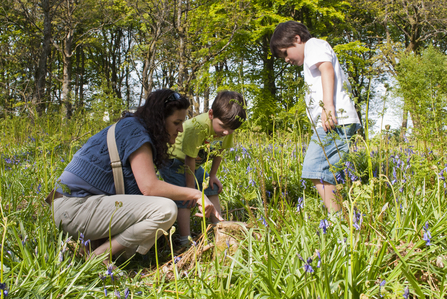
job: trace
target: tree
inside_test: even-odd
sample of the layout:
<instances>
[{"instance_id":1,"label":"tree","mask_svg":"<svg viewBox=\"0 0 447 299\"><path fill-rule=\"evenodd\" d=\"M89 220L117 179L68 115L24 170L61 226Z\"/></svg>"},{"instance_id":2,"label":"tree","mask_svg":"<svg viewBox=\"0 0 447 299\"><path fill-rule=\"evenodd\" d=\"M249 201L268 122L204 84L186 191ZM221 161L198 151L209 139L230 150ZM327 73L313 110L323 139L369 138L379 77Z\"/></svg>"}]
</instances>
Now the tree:
<instances>
[{"instance_id":1,"label":"tree","mask_svg":"<svg viewBox=\"0 0 447 299\"><path fill-rule=\"evenodd\" d=\"M386 33L383 38L378 37L378 40L382 39L383 43L380 48L382 54L384 65L388 66L388 70L392 75L396 75L396 67L399 60L399 52L402 45L407 53L413 52L417 54L421 52L424 47L430 44L436 45L445 38L447 31L447 8L444 1L438 0L388 0L384 1L364 0L351 0L352 5L356 8L362 9L366 9L379 23L385 27ZM407 127L408 113L405 108L409 106L404 104L402 128L402 133L404 135ZM408 101L405 97L403 101Z\"/></svg>"},{"instance_id":2,"label":"tree","mask_svg":"<svg viewBox=\"0 0 447 299\"><path fill-rule=\"evenodd\" d=\"M395 93L406 100L404 105L407 111L412 111L412 118L414 125L414 135L426 142L429 140L434 144L444 144L444 137L447 127L447 79L445 75L447 72L447 56L430 46L419 55L412 53L403 53L397 68L397 76L398 86Z\"/></svg>"}]
</instances>

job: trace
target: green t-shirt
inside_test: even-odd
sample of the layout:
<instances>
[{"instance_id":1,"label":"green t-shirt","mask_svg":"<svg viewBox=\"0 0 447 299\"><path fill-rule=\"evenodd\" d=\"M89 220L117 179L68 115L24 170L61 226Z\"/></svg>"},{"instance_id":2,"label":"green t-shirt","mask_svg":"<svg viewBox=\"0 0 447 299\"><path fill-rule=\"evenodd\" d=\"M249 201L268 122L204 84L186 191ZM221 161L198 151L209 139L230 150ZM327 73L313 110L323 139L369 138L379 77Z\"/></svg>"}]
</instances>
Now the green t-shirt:
<instances>
[{"instance_id":1,"label":"green t-shirt","mask_svg":"<svg viewBox=\"0 0 447 299\"><path fill-rule=\"evenodd\" d=\"M233 147L233 134L222 137L213 137L214 133L208 113L204 113L184 122L183 127L183 132L177 136L175 144L170 147L169 151L171 158L176 158L183 161L185 160L186 155L190 157L196 158L196 167L206 162L206 155L207 151L200 147L205 144L211 144L211 151L214 149L227 149Z\"/></svg>"}]
</instances>

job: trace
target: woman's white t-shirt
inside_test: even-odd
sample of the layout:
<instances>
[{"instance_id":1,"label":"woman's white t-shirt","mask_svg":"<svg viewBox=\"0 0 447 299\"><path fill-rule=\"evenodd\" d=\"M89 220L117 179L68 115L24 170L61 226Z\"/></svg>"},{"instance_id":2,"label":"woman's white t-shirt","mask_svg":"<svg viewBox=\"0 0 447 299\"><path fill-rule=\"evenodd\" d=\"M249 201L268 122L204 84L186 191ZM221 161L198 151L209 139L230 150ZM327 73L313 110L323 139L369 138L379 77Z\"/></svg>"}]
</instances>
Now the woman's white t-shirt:
<instances>
[{"instance_id":1,"label":"woman's white t-shirt","mask_svg":"<svg viewBox=\"0 0 447 299\"><path fill-rule=\"evenodd\" d=\"M322 127L321 118L322 108L319 103L323 100L323 92L321 78L321 73L316 66L318 63L327 61L331 62L334 68L335 77L334 88L334 95L333 99L337 118L339 125L345 125L355 123L360 123L354 104L350 97L351 89L348 81L340 65L336 55L332 48L326 41L320 39L312 38L305 43L304 54L304 76L305 82L308 87L306 94L306 103L308 110L308 116L317 127Z\"/></svg>"}]
</instances>

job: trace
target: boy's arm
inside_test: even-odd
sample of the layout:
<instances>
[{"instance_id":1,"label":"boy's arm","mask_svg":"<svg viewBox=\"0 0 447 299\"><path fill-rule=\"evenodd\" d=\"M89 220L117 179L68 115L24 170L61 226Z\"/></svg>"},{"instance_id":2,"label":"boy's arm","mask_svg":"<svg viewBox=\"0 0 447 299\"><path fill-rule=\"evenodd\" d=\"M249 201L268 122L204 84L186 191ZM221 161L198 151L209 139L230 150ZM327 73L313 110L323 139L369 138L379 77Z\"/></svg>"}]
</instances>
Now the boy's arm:
<instances>
[{"instance_id":1,"label":"boy's arm","mask_svg":"<svg viewBox=\"0 0 447 299\"><path fill-rule=\"evenodd\" d=\"M195 187L195 179L194 175L195 171L195 158L189 157L191 156L186 155L185 160L185 175L186 187L193 188Z\"/></svg>"},{"instance_id":2,"label":"boy's arm","mask_svg":"<svg viewBox=\"0 0 447 299\"><path fill-rule=\"evenodd\" d=\"M321 78L323 94L323 110L321 116L322 125L325 132L334 128L338 123L335 113L335 109L333 97L334 97L334 93L335 75L332 63L327 61L317 64L317 67L321 73Z\"/></svg>"},{"instance_id":3,"label":"boy's arm","mask_svg":"<svg viewBox=\"0 0 447 299\"><path fill-rule=\"evenodd\" d=\"M218 192L219 194L222 190L223 185L217 177L216 175L219 167L222 160L222 155L221 157L222 151L221 149L220 152L218 156L214 156L211 168L209 175L210 175L209 185L210 185L212 189L214 188L214 184L216 184L218 188Z\"/></svg>"}]
</instances>

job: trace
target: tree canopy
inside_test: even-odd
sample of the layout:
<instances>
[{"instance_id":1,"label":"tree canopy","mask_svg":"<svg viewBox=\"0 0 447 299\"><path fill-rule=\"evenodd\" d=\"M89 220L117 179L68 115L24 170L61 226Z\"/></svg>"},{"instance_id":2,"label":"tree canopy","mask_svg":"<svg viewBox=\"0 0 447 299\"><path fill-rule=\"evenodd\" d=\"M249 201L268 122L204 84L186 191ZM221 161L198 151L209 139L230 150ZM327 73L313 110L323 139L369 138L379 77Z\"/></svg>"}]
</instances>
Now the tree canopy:
<instances>
[{"instance_id":1,"label":"tree canopy","mask_svg":"<svg viewBox=\"0 0 447 299\"><path fill-rule=\"evenodd\" d=\"M0 87L0 116L7 117L10 113L34 116L61 110L68 119L74 112L107 110L110 114L118 114L124 109L141 104L147 94L154 89L173 88L193 99L191 116L208 110L212 98L221 89L232 89L242 93L247 101L253 123L268 131L282 111L300 111L300 119L305 120L302 97L304 90L301 67L287 66L284 61L272 57L269 47L270 36L278 22L293 20L305 23L314 37L325 39L332 45L350 79L359 114L362 118L362 106L368 97L374 100L374 88L368 90L368 85L395 78L400 82L405 68L399 64L411 53L416 56L429 55L425 50L430 45L443 56L447 50L447 9L440 0L390 0L379 2L370 0L324 1L285 0L281 1L257 0L220 1L212 0L162 1L114 0L97 2L89 0L0 0L2 8L0 12ZM405 100L417 97L407 91L401 95ZM404 108L412 106L409 101Z\"/></svg>"}]
</instances>

